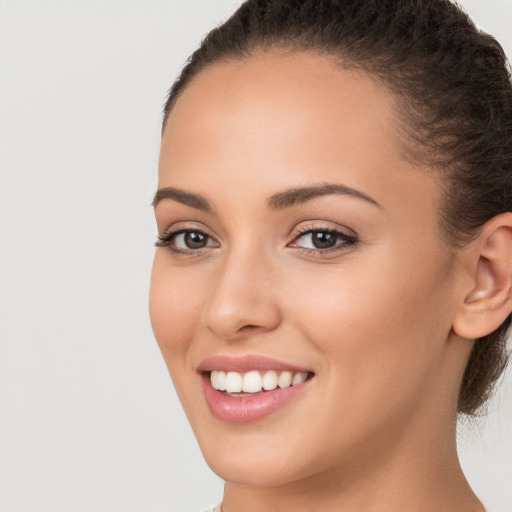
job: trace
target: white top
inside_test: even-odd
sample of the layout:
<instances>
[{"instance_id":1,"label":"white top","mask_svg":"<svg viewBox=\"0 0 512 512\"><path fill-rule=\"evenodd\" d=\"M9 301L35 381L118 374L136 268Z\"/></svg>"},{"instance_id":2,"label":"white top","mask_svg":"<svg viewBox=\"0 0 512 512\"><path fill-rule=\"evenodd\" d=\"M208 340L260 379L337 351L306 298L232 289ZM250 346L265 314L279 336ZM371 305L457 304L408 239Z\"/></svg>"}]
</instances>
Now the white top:
<instances>
[{"instance_id":1,"label":"white top","mask_svg":"<svg viewBox=\"0 0 512 512\"><path fill-rule=\"evenodd\" d=\"M209 508L203 510L202 512L221 512L221 505L219 502L219 504L213 507L209 507Z\"/></svg>"}]
</instances>

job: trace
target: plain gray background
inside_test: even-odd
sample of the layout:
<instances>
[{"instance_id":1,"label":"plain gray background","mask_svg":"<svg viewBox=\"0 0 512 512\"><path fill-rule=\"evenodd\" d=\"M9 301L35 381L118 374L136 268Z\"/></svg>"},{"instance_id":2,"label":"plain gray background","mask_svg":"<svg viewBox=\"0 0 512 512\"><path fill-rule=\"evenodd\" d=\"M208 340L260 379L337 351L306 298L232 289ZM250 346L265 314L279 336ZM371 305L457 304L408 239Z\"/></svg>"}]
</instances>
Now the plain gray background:
<instances>
[{"instance_id":1,"label":"plain gray background","mask_svg":"<svg viewBox=\"0 0 512 512\"><path fill-rule=\"evenodd\" d=\"M156 183L161 108L167 91L184 62L206 32L232 12L239 2L232 0L4 0L0 2L0 502L1 512L113 512L117 511L192 512L221 499L222 483L205 465L177 399L150 328L146 306L155 232L150 204ZM463 466L476 492L495 512L512 512L512 375L509 371L487 418L476 425L461 427L460 449ZM462 0L462 4L482 28L494 33L512 56L512 0Z\"/></svg>"}]
</instances>

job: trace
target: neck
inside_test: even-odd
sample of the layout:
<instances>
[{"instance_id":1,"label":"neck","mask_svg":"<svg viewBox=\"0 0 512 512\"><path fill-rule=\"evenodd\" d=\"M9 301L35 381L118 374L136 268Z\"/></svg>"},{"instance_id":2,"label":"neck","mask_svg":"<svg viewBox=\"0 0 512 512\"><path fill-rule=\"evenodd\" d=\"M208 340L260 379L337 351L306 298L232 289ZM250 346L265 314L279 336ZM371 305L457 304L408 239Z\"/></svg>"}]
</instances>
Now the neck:
<instances>
[{"instance_id":1,"label":"neck","mask_svg":"<svg viewBox=\"0 0 512 512\"><path fill-rule=\"evenodd\" d=\"M405 510L412 512L428 510L448 512L484 512L484 508L471 489L461 469L456 449L455 422L450 433L443 437L432 435L427 439L402 436L391 451L387 449L380 452L371 447L362 454L347 457L343 463L327 472L308 476L286 484L266 487L226 483L221 512L274 512L309 512L313 510L322 510L350 512L389 511Z\"/></svg>"}]
</instances>

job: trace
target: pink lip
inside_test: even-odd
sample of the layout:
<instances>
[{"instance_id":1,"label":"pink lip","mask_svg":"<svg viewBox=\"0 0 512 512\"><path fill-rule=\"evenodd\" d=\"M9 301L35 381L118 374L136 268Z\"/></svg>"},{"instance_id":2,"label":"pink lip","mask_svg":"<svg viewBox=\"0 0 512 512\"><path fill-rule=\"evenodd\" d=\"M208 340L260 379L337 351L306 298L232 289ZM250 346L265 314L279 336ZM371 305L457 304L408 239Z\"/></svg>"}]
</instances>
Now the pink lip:
<instances>
[{"instance_id":1,"label":"pink lip","mask_svg":"<svg viewBox=\"0 0 512 512\"><path fill-rule=\"evenodd\" d=\"M286 388L269 391L263 391L253 396L246 396L242 397L230 396L220 391L214 389L211 385L208 372L212 370L218 370L244 372L252 370L270 370L300 372L306 372L310 370L262 356L248 356L236 358L228 356L215 356L201 361L198 370L201 374L203 391L209 408L213 415L220 420L233 423L247 423L261 419L271 414L287 404L303 392L309 386L311 379L300 384Z\"/></svg>"},{"instance_id":2,"label":"pink lip","mask_svg":"<svg viewBox=\"0 0 512 512\"><path fill-rule=\"evenodd\" d=\"M298 372L309 372L310 369L293 365L271 358L264 356L252 355L240 357L236 357L224 355L218 355L206 359L201 362L197 368L199 372L208 372L214 370L234 371L239 372L245 372L253 370L270 370Z\"/></svg>"}]
</instances>

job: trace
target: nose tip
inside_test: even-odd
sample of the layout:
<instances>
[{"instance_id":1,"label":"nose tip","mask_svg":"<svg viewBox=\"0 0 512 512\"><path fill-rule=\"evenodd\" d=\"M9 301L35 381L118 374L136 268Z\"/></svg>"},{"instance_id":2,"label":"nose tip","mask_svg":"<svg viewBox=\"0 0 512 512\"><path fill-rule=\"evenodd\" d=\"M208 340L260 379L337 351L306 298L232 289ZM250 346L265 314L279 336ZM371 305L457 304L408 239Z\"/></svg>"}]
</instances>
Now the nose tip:
<instances>
[{"instance_id":1,"label":"nose tip","mask_svg":"<svg viewBox=\"0 0 512 512\"><path fill-rule=\"evenodd\" d=\"M269 298L254 301L255 289L244 295L235 295L224 286L215 290L215 296L206 309L204 322L207 328L219 338L228 341L235 341L248 336L261 333L275 329L280 321L278 309Z\"/></svg>"},{"instance_id":2,"label":"nose tip","mask_svg":"<svg viewBox=\"0 0 512 512\"><path fill-rule=\"evenodd\" d=\"M254 267L250 270L243 266L226 264L224 271L212 287L212 292L204 307L203 322L206 327L219 338L228 341L235 341L252 335L274 330L280 323L281 317L274 290L269 284L269 272L260 272Z\"/></svg>"},{"instance_id":3,"label":"nose tip","mask_svg":"<svg viewBox=\"0 0 512 512\"><path fill-rule=\"evenodd\" d=\"M258 306L252 309L252 314L244 314L242 310L242 304L238 304L239 308L228 311L219 309L210 308L205 323L207 328L218 337L227 341L235 341L250 335L272 330L277 326L278 322L276 316L270 311L263 311L263 306Z\"/></svg>"}]
</instances>

